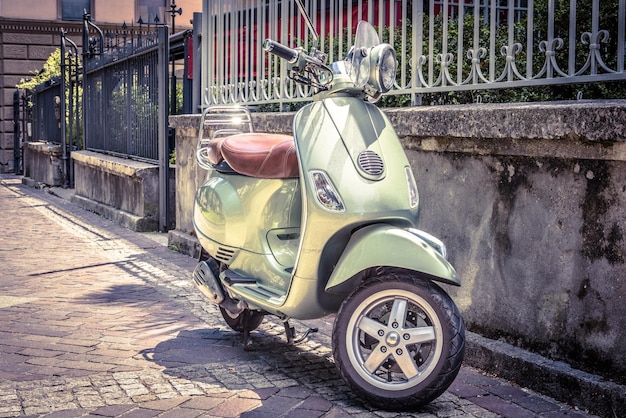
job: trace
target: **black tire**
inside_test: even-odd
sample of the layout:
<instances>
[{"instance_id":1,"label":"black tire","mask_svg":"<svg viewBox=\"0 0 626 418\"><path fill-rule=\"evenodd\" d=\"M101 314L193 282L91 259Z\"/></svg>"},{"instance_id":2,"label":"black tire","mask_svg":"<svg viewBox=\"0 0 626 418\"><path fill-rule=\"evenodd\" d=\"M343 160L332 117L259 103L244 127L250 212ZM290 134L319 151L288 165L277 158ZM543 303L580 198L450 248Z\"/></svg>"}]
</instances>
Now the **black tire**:
<instances>
[{"instance_id":1,"label":"black tire","mask_svg":"<svg viewBox=\"0 0 626 418\"><path fill-rule=\"evenodd\" d=\"M229 327L235 331L239 332L252 331L259 327L263 320L265 315L264 313L257 311L253 311L246 309L240 314L233 318L225 309L219 306L219 308L223 318ZM199 261L203 261L207 260L209 266L216 277L218 277L221 270L227 267L221 266L217 261L208 254L204 248L201 249L199 257Z\"/></svg>"},{"instance_id":2,"label":"black tire","mask_svg":"<svg viewBox=\"0 0 626 418\"><path fill-rule=\"evenodd\" d=\"M370 404L389 410L410 410L430 402L442 394L451 384L459 372L464 355L465 341L465 327L457 307L445 291L435 284L404 272L388 272L363 283L344 301L336 317L333 332L333 354L338 371L354 392Z\"/></svg>"},{"instance_id":3,"label":"black tire","mask_svg":"<svg viewBox=\"0 0 626 418\"><path fill-rule=\"evenodd\" d=\"M235 331L239 332L252 331L259 327L263 320L265 315L258 311L253 311L246 309L241 313L234 318L230 316L230 315L225 309L220 306L219 308L223 318L229 327Z\"/></svg>"}]
</instances>

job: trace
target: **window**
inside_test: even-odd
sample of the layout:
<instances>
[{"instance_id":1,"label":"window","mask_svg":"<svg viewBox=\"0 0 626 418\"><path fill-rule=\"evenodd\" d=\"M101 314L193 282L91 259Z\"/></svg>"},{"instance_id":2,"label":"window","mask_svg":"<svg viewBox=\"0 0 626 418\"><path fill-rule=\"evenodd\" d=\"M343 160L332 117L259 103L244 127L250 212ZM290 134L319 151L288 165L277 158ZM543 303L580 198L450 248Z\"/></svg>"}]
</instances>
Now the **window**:
<instances>
[{"instance_id":1,"label":"window","mask_svg":"<svg viewBox=\"0 0 626 418\"><path fill-rule=\"evenodd\" d=\"M68 21L82 21L84 12L91 13L91 0L59 0L60 8L60 19Z\"/></svg>"},{"instance_id":2,"label":"window","mask_svg":"<svg viewBox=\"0 0 626 418\"><path fill-rule=\"evenodd\" d=\"M137 11L136 20L139 20L141 17L142 22L152 24L156 22L162 23L166 23L166 17L164 13L166 5L166 0L137 0Z\"/></svg>"}]
</instances>

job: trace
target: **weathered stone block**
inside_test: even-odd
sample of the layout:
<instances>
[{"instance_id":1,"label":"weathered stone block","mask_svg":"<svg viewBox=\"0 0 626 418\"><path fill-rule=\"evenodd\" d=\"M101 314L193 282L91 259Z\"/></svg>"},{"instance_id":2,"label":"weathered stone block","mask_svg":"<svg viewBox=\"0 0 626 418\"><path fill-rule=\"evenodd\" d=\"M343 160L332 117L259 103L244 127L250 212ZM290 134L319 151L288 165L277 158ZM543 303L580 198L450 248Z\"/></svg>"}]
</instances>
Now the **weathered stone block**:
<instances>
[{"instance_id":1,"label":"weathered stone block","mask_svg":"<svg viewBox=\"0 0 626 418\"><path fill-rule=\"evenodd\" d=\"M3 87L14 90L21 80L27 78L27 76L25 75L4 75L6 76L2 77L3 81Z\"/></svg>"},{"instance_id":2,"label":"weathered stone block","mask_svg":"<svg viewBox=\"0 0 626 418\"><path fill-rule=\"evenodd\" d=\"M2 133L4 134L0 134L0 149L13 149L14 145L14 142L13 133Z\"/></svg>"},{"instance_id":3,"label":"weathered stone block","mask_svg":"<svg viewBox=\"0 0 626 418\"><path fill-rule=\"evenodd\" d=\"M24 175L34 181L46 184L52 186L60 186L64 184L62 149L60 145L37 142L30 142L24 144Z\"/></svg>"},{"instance_id":4,"label":"weathered stone block","mask_svg":"<svg viewBox=\"0 0 626 418\"><path fill-rule=\"evenodd\" d=\"M31 74L35 71L39 71L43 66L46 60L22 60L8 59L4 61L4 70L5 74L20 75L26 75Z\"/></svg>"},{"instance_id":5,"label":"weathered stone block","mask_svg":"<svg viewBox=\"0 0 626 418\"><path fill-rule=\"evenodd\" d=\"M28 59L33 60L46 60L59 46L46 46L32 45L28 47Z\"/></svg>"},{"instance_id":6,"label":"weathered stone block","mask_svg":"<svg viewBox=\"0 0 626 418\"><path fill-rule=\"evenodd\" d=\"M53 34L20 33L3 33L3 43L8 44L41 45L53 45Z\"/></svg>"},{"instance_id":7,"label":"weathered stone block","mask_svg":"<svg viewBox=\"0 0 626 418\"><path fill-rule=\"evenodd\" d=\"M75 184L75 202L82 206L117 222L133 230L140 231L159 231L159 169L157 165L130 160L88 151L74 151L71 156L74 162ZM174 210L174 171L172 168L170 182L172 214ZM175 221L172 215L172 228Z\"/></svg>"},{"instance_id":8,"label":"weathered stone block","mask_svg":"<svg viewBox=\"0 0 626 418\"><path fill-rule=\"evenodd\" d=\"M27 59L28 55L28 49L27 45L3 45L3 59L11 59L13 58L18 59Z\"/></svg>"}]
</instances>

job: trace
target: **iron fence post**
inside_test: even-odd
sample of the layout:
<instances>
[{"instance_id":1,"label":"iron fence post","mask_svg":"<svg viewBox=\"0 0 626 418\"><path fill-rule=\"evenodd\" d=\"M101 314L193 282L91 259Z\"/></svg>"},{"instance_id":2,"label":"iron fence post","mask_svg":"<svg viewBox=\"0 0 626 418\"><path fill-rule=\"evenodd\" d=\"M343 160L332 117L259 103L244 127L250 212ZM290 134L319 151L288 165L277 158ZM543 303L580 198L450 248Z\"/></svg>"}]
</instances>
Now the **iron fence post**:
<instances>
[{"instance_id":1,"label":"iron fence post","mask_svg":"<svg viewBox=\"0 0 626 418\"><path fill-rule=\"evenodd\" d=\"M13 95L13 121L14 123L13 127L14 139L14 173L17 175L22 174L20 169L21 165L21 154L20 131L20 92L16 89Z\"/></svg>"},{"instance_id":2,"label":"iron fence post","mask_svg":"<svg viewBox=\"0 0 626 418\"><path fill-rule=\"evenodd\" d=\"M158 146L159 150L158 154L159 158L159 231L166 232L169 225L169 157L168 134L168 105L167 101L168 95L169 39L167 26L162 26L158 27L159 40L158 45L158 87L159 91L158 98Z\"/></svg>"},{"instance_id":3,"label":"iron fence post","mask_svg":"<svg viewBox=\"0 0 626 418\"><path fill-rule=\"evenodd\" d=\"M202 95L201 77L202 47L202 13L196 13L193 14L193 38L192 45L193 49L192 54L193 54L192 69L192 100L191 113L197 113L201 111Z\"/></svg>"},{"instance_id":4,"label":"iron fence post","mask_svg":"<svg viewBox=\"0 0 626 418\"><path fill-rule=\"evenodd\" d=\"M66 33L64 29L61 29L61 47L60 51L61 55L61 83L60 94L61 98L60 109L61 138L62 154L62 159L63 187L65 188L69 187L69 157L66 130L66 72Z\"/></svg>"}]
</instances>

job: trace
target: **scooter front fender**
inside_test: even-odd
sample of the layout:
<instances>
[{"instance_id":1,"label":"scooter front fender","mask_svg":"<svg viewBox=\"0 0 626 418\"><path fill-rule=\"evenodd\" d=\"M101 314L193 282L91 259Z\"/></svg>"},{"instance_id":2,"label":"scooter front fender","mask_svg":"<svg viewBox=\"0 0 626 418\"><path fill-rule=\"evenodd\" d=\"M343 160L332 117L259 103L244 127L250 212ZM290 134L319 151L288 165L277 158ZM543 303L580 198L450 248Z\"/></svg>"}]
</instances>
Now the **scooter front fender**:
<instances>
[{"instance_id":1,"label":"scooter front fender","mask_svg":"<svg viewBox=\"0 0 626 418\"><path fill-rule=\"evenodd\" d=\"M353 234L344 251L333 271L325 288L329 293L342 293L348 291L352 286L351 279L364 270L378 266L395 267L415 271L426 275L433 280L449 284L460 286L460 279L454 268L445 258L445 250L442 244L426 234L414 229L405 229L386 224L374 224L361 229Z\"/></svg>"}]
</instances>

